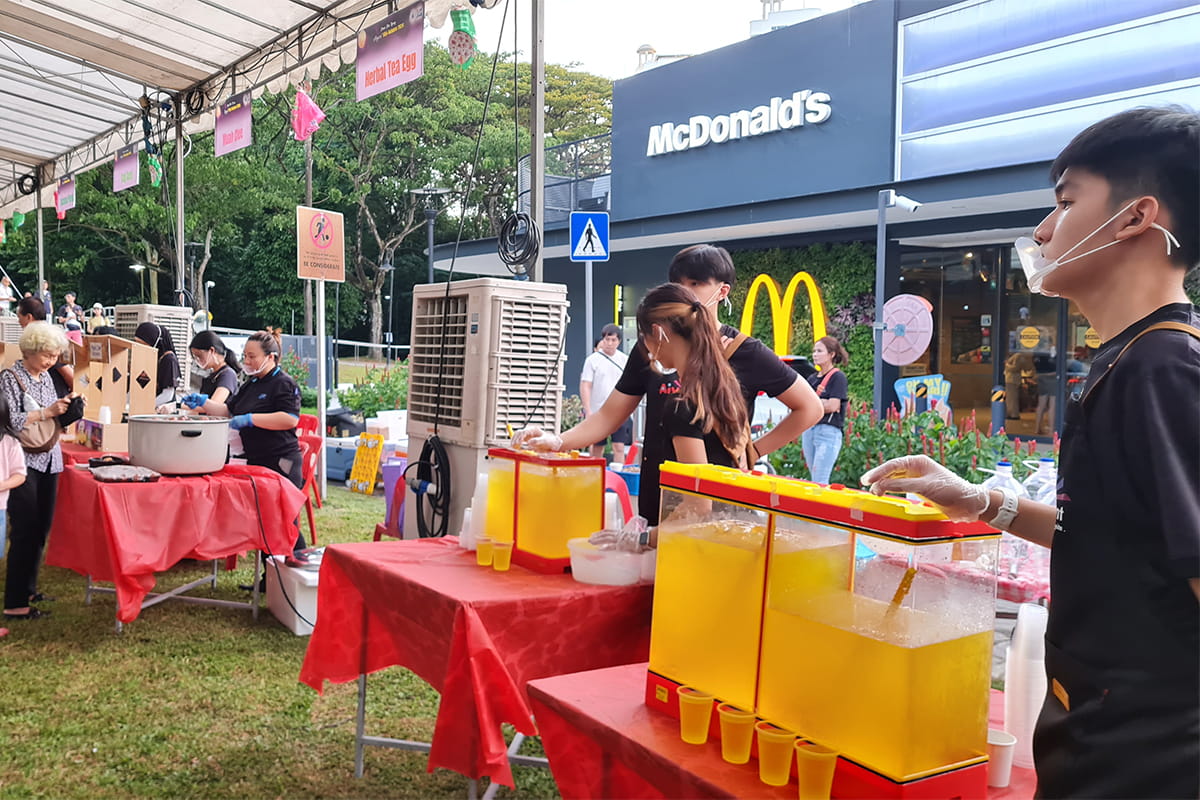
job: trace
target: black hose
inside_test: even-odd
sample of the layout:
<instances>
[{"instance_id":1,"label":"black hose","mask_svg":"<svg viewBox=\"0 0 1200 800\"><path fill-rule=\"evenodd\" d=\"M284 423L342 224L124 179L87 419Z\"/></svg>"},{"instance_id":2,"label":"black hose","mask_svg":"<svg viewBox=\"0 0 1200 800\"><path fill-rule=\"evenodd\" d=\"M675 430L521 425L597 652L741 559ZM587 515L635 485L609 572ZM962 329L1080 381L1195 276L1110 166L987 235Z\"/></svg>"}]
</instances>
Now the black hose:
<instances>
[{"instance_id":1,"label":"black hose","mask_svg":"<svg viewBox=\"0 0 1200 800\"><path fill-rule=\"evenodd\" d=\"M416 480L433 486L432 491L416 491L415 496L418 534L420 538L440 538L447 534L449 521L451 493L451 475L448 454L439 437L435 434L428 438L422 448L416 472Z\"/></svg>"},{"instance_id":2,"label":"black hose","mask_svg":"<svg viewBox=\"0 0 1200 800\"><path fill-rule=\"evenodd\" d=\"M537 257L541 247L540 232L529 215L520 212L510 215L502 224L498 237L498 255L511 273L519 277L527 277L527 268Z\"/></svg>"}]
</instances>

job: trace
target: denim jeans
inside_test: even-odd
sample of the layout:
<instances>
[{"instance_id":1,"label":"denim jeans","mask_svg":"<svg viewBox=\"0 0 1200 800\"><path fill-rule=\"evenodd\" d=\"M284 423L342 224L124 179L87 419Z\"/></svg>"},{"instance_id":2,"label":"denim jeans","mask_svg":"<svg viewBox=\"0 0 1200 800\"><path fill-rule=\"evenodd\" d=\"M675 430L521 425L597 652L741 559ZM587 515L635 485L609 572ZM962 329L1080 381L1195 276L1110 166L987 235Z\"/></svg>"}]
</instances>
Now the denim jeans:
<instances>
[{"instance_id":1,"label":"denim jeans","mask_svg":"<svg viewBox=\"0 0 1200 800\"><path fill-rule=\"evenodd\" d=\"M809 467L812 481L822 484L827 484L843 443L843 431L830 424L820 423L802 433L801 441L804 458Z\"/></svg>"}]
</instances>

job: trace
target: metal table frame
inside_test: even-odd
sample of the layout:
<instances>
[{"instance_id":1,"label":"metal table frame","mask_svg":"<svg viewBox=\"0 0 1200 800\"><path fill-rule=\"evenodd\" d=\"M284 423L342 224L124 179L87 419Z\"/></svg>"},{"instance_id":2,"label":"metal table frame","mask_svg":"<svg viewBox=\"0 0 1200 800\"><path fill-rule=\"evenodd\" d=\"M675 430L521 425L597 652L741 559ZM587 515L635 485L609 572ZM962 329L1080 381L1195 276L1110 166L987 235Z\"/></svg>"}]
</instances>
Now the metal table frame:
<instances>
[{"instance_id":1,"label":"metal table frame","mask_svg":"<svg viewBox=\"0 0 1200 800\"><path fill-rule=\"evenodd\" d=\"M215 590L217 583L219 559L213 559L211 575L194 580L164 592L148 593L140 605L140 611L168 600L175 600L188 603L238 609L249 609L254 620L258 619L261 593L259 587L259 581L256 577L252 582L253 587L250 600L246 602L191 596L184 593L208 583ZM85 590L85 605L91 605L92 595L98 593L116 594L116 586L97 586L89 573ZM254 549L254 576L259 575L261 566L261 553ZM123 623L116 617L115 624L115 632L119 634L123 632Z\"/></svg>"},{"instance_id":2,"label":"metal table frame","mask_svg":"<svg viewBox=\"0 0 1200 800\"><path fill-rule=\"evenodd\" d=\"M367 688L367 674L360 674L357 680L358 692L355 735L355 778L362 778L364 771L364 751L367 746L381 747L423 752L430 752L431 743L367 735L365 731L365 715ZM526 738L524 734L516 733L507 751L510 764L515 765L549 768L549 760L544 757L518 755L518 751ZM477 779L469 779L467 795L468 800L479 800L479 783ZM501 785L493 780L482 796L482 800L493 800Z\"/></svg>"}]
</instances>

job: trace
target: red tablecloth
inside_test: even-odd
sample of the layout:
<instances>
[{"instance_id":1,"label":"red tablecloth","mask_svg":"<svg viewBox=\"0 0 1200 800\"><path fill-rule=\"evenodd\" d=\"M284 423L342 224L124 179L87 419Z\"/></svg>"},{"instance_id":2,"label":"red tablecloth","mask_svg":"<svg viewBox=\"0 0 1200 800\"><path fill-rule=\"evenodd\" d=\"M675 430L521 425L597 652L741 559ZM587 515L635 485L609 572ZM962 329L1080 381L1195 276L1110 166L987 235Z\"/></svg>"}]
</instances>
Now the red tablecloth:
<instances>
[{"instance_id":1,"label":"red tablecloth","mask_svg":"<svg viewBox=\"0 0 1200 800\"><path fill-rule=\"evenodd\" d=\"M485 775L512 787L513 783L500 726L507 721L529 736L536 733L524 687L531 679L646 660L648 651L652 591L650 586L614 587L581 585L568 575L538 575L515 565L507 574L476 566L473 553L460 549L454 536L441 539L331 545L326 549L319 578L318 617L299 679L320 692L326 680L343 683L396 664L408 667L442 694L427 767L445 767L475 779Z\"/></svg>"},{"instance_id":2,"label":"red tablecloth","mask_svg":"<svg viewBox=\"0 0 1200 800\"><path fill-rule=\"evenodd\" d=\"M99 457L103 455L116 455L127 456L125 452L101 451L86 447L75 442L61 441L60 444L63 456L64 464L83 463L87 463L89 459Z\"/></svg>"},{"instance_id":3,"label":"red tablecloth","mask_svg":"<svg viewBox=\"0 0 1200 800\"><path fill-rule=\"evenodd\" d=\"M783 787L771 787L759 782L756 763L735 766L721 759L719 741L711 740L704 746L686 745L679 737L678 721L644 706L646 667L644 663L534 680L527 688L558 789L564 798L746 798L796 798L795 782ZM1014 768L1009 788L988 790L988 800L1025 800L1033 796L1035 780L1032 770ZM993 691L991 715L995 727L1003 711L1002 694Z\"/></svg>"},{"instance_id":4,"label":"red tablecloth","mask_svg":"<svg viewBox=\"0 0 1200 800\"><path fill-rule=\"evenodd\" d=\"M209 476L163 478L153 483L99 483L89 472L69 465L60 476L55 512L45 563L115 583L119 621L129 623L139 615L142 600L155 587L155 573L167 570L185 558L216 559L258 548L281 554L290 553L297 537L296 520L305 496L282 475L261 467L231 466Z\"/></svg>"}]
</instances>

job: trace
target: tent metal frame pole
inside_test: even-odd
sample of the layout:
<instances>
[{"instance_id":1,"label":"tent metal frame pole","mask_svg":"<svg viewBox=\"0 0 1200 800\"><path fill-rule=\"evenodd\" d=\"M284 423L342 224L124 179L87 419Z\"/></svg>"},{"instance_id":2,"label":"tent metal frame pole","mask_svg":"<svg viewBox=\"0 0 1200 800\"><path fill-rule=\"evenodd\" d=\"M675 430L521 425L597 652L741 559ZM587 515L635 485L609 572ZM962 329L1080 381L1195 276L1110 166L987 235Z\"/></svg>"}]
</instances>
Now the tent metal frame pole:
<instances>
[{"instance_id":1,"label":"tent metal frame pole","mask_svg":"<svg viewBox=\"0 0 1200 800\"><path fill-rule=\"evenodd\" d=\"M532 10L531 45L531 87L532 93L530 109L531 154L530 163L530 216L537 233L544 233L544 184L545 162L544 144L545 122L544 118L545 98L544 30L544 0L531 0ZM542 252L540 248L531 266L532 281L539 282L544 280Z\"/></svg>"},{"instance_id":2,"label":"tent metal frame pole","mask_svg":"<svg viewBox=\"0 0 1200 800\"><path fill-rule=\"evenodd\" d=\"M175 125L176 197L175 243L176 257L176 298L178 305L186 306L184 291L185 254L186 242L184 230L184 143L182 113L182 104L183 94L178 94L175 99L176 105Z\"/></svg>"},{"instance_id":3,"label":"tent metal frame pole","mask_svg":"<svg viewBox=\"0 0 1200 800\"><path fill-rule=\"evenodd\" d=\"M44 234L42 212L42 189L41 180L42 166L37 167L36 193L37 237L37 249L38 283L34 294L39 298L45 278L44 255ZM44 309L48 320L54 320L54 308Z\"/></svg>"}]
</instances>

